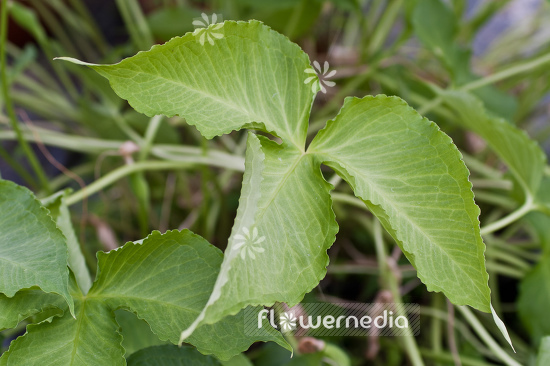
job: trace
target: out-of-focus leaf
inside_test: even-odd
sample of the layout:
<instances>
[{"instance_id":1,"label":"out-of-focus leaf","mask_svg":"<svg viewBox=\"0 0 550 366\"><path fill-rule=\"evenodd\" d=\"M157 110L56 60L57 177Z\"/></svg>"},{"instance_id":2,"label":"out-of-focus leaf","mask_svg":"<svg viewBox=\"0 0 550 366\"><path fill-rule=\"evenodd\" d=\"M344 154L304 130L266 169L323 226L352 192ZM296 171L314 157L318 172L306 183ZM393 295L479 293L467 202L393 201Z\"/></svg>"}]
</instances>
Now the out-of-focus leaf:
<instances>
[{"instance_id":1,"label":"out-of-focus leaf","mask_svg":"<svg viewBox=\"0 0 550 366\"><path fill-rule=\"evenodd\" d=\"M458 87L478 78L471 70L470 64L471 52L468 48L461 46L457 40L458 18L451 8L440 0L418 0L412 15L412 23L416 34L423 44L435 54L444 64L451 74L454 85ZM512 119L516 109L517 104L514 98L492 86L485 86L472 92L481 99L489 110L503 118Z\"/></svg>"},{"instance_id":2,"label":"out-of-focus leaf","mask_svg":"<svg viewBox=\"0 0 550 366\"><path fill-rule=\"evenodd\" d=\"M161 346L155 346L143 349L131 355L128 359L128 366L222 366L222 363L217 359L211 356L205 356L192 347L184 346L180 347L172 345L163 345Z\"/></svg>"},{"instance_id":3,"label":"out-of-focus leaf","mask_svg":"<svg viewBox=\"0 0 550 366\"><path fill-rule=\"evenodd\" d=\"M463 126L481 136L497 154L508 166L510 170L523 189L534 198L537 194L541 181L546 160L546 156L537 143L529 138L525 132L502 119L491 115L485 111L484 107L480 100L466 92L458 91L445 91L442 95L448 106L460 117L460 121Z\"/></svg>"},{"instance_id":4,"label":"out-of-focus leaf","mask_svg":"<svg viewBox=\"0 0 550 366\"><path fill-rule=\"evenodd\" d=\"M194 9L186 7L175 7L163 6L147 15L147 22L154 37L163 41L167 41L173 37L182 35L193 30L193 19L200 16L200 12Z\"/></svg>"},{"instance_id":5,"label":"out-of-focus leaf","mask_svg":"<svg viewBox=\"0 0 550 366\"><path fill-rule=\"evenodd\" d=\"M20 3L16 1L8 2L10 14L13 18L19 25L30 33L37 40L41 42L46 40L46 33L39 20L35 12L31 9Z\"/></svg>"},{"instance_id":6,"label":"out-of-focus leaf","mask_svg":"<svg viewBox=\"0 0 550 366\"><path fill-rule=\"evenodd\" d=\"M519 287L520 291L518 302L518 311L523 323L531 335L536 344L542 336L550 335L550 317L548 317L548 309L550 309L550 253L548 253L541 258L539 262L522 280Z\"/></svg>"},{"instance_id":7,"label":"out-of-focus leaf","mask_svg":"<svg viewBox=\"0 0 550 366\"><path fill-rule=\"evenodd\" d=\"M536 362L536 366L545 366L550 365L550 336L545 336L547 337L542 338L541 344L540 344Z\"/></svg>"}]
</instances>

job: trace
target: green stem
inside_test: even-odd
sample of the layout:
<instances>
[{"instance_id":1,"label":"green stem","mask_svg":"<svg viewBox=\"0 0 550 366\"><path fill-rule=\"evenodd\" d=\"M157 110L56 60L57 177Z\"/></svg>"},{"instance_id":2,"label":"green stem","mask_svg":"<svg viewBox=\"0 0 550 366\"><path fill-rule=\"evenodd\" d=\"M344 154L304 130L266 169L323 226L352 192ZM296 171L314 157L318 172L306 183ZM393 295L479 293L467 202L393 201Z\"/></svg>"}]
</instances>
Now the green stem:
<instances>
[{"instance_id":1,"label":"green stem","mask_svg":"<svg viewBox=\"0 0 550 366\"><path fill-rule=\"evenodd\" d=\"M375 219L374 226L374 238L377 256L380 269L380 274L392 294L394 302L398 303L402 303L402 300L397 279L391 269L389 268L387 260L388 260L382 234L381 223ZM405 335L402 337L406 353L408 354L411 362L414 366L424 366L414 335L410 334L410 329L405 328ZM406 316L406 314L398 314L402 315Z\"/></svg>"},{"instance_id":2,"label":"green stem","mask_svg":"<svg viewBox=\"0 0 550 366\"><path fill-rule=\"evenodd\" d=\"M393 27L400 8L401 8L404 0L393 0L388 6L385 10L383 15L377 26L375 31L371 39L368 49L368 55L371 56L380 50L390 31Z\"/></svg>"},{"instance_id":3,"label":"green stem","mask_svg":"<svg viewBox=\"0 0 550 366\"><path fill-rule=\"evenodd\" d=\"M454 359L452 354L440 351L438 352L423 348L421 348L420 353L425 357L441 362L448 364L453 364ZM493 364L488 363L474 359L463 356L459 356L463 366L493 366Z\"/></svg>"},{"instance_id":4,"label":"green stem","mask_svg":"<svg viewBox=\"0 0 550 366\"><path fill-rule=\"evenodd\" d=\"M145 160L148 156L150 152L159 127L162 121L162 115L157 115L152 118L148 126L146 131L144 140L139 155L139 160Z\"/></svg>"},{"instance_id":5,"label":"green stem","mask_svg":"<svg viewBox=\"0 0 550 366\"><path fill-rule=\"evenodd\" d=\"M148 50L153 44L153 38L142 11L137 0L116 0L117 5L132 40L136 47L140 50Z\"/></svg>"},{"instance_id":6,"label":"green stem","mask_svg":"<svg viewBox=\"0 0 550 366\"><path fill-rule=\"evenodd\" d=\"M465 306L457 306L457 308L462 314L466 320L472 327L477 334L495 355L505 364L509 366L522 366L503 350L498 343L494 340L481 323L469 308Z\"/></svg>"},{"instance_id":7,"label":"green stem","mask_svg":"<svg viewBox=\"0 0 550 366\"><path fill-rule=\"evenodd\" d=\"M133 173L149 170L164 170L190 168L194 164L187 162L161 161L143 161L134 163L135 164L125 165L112 171L81 190L78 191L66 198L65 203L69 206L74 204L112 184L120 179Z\"/></svg>"},{"instance_id":8,"label":"green stem","mask_svg":"<svg viewBox=\"0 0 550 366\"><path fill-rule=\"evenodd\" d=\"M431 329L430 334L432 350L436 354L440 354L442 351L442 345L441 343L443 338L442 331L442 320L437 317L433 317L430 322ZM432 306L437 309L441 308L443 304L443 299L442 294L434 293L432 297Z\"/></svg>"},{"instance_id":9,"label":"green stem","mask_svg":"<svg viewBox=\"0 0 550 366\"><path fill-rule=\"evenodd\" d=\"M531 71L536 68L550 62L550 54L545 54L545 55L538 57L533 60L513 66L501 71L463 85L456 89L462 91L469 91L477 89L517 75L527 71ZM443 99L440 95L417 110L420 114L424 115L437 106L442 103Z\"/></svg>"},{"instance_id":10,"label":"green stem","mask_svg":"<svg viewBox=\"0 0 550 366\"><path fill-rule=\"evenodd\" d=\"M486 235L492 233L505 227L519 219L528 213L535 208L532 196L528 194L525 203L519 208L515 211L504 217L481 228L481 235Z\"/></svg>"},{"instance_id":11,"label":"green stem","mask_svg":"<svg viewBox=\"0 0 550 366\"><path fill-rule=\"evenodd\" d=\"M8 79L6 69L6 54L7 28L7 17L8 9L7 0L2 0L1 12L0 39L0 72L2 80L2 89L4 97L4 101L8 116L12 127L15 132L17 139L39 180L44 189L49 193L51 193L46 175L39 162L27 141L24 138L17 119L13 106L9 90Z\"/></svg>"},{"instance_id":12,"label":"green stem","mask_svg":"<svg viewBox=\"0 0 550 366\"><path fill-rule=\"evenodd\" d=\"M0 144L0 158L4 159L5 162L22 178L32 187L36 189L37 185L32 175L27 172L20 163L15 160Z\"/></svg>"}]
</instances>

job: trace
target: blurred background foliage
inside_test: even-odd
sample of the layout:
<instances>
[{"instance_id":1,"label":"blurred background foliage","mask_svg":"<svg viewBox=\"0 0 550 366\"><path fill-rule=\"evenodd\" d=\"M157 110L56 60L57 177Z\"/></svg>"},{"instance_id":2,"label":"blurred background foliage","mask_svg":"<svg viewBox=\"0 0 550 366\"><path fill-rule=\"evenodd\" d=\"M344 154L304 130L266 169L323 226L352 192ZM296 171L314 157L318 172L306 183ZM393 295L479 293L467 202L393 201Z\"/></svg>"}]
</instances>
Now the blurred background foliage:
<instances>
[{"instance_id":1,"label":"blurred background foliage","mask_svg":"<svg viewBox=\"0 0 550 366\"><path fill-rule=\"evenodd\" d=\"M81 191L86 185L96 193L87 200L71 202L72 219L91 270L96 270L95 252L116 248L125 242L141 239L153 229L189 228L224 249L237 209L242 174L233 167L218 167L214 162L218 153L244 157L246 133L241 131L207 141L180 117L151 119L134 111L126 102L115 95L106 81L92 70L52 60L57 56L68 56L96 63L112 63L192 30L192 21L203 13L220 15L223 20L259 19L299 44L313 60L328 61L334 71L336 86L316 97L309 129L311 136L337 113L345 97L384 94L399 96L439 125L458 145L470 170L476 200L482 209L481 224L492 222L521 205L523 194L504 164L482 138L468 130L456 110L438 98L442 89L467 91L481 100L488 116L502 118L524 130L546 150L550 152L550 2L537 0L214 0L30 0L9 2L6 78L22 134L40 163L33 168L5 112L0 115L0 171L3 177L32 188L40 199L64 188ZM328 168L323 174L337 187L332 197L341 232L329 253L331 260L327 277L304 301L366 302L391 301L388 280L398 284L403 301L421 303L421 335L415 340L427 365L487 365L504 363L501 351L521 364L544 363L541 339L550 334L550 219L544 213L532 212L500 231L484 237L494 305L505 320L517 351L514 355L487 314L476 314L473 320L449 305L441 294L428 293L389 235L383 234L391 253L389 267L377 259L374 247L375 223L372 216L348 189ZM338 338L300 349L291 361L287 352L274 345L255 345L246 355L256 365L399 365L408 364L407 350L399 339L382 337L356 338ZM123 329L128 354L159 342L146 325L129 313L121 312L116 318ZM538 200L550 206L550 180L545 177ZM17 329L1 333L4 350L13 337L25 330L23 323ZM124 166L141 163L144 167L126 175ZM175 162L172 168L160 166L161 161ZM233 362L246 365L244 357ZM486 329L487 336L480 335L479 328Z\"/></svg>"}]
</instances>

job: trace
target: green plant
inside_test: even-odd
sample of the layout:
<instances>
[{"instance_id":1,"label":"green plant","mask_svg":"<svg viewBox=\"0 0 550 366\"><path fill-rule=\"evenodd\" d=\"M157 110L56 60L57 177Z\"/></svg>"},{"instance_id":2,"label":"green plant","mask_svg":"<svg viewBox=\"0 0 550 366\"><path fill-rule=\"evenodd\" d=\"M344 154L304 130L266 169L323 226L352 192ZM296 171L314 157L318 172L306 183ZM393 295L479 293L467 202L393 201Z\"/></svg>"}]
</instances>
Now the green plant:
<instances>
[{"instance_id":1,"label":"green plant","mask_svg":"<svg viewBox=\"0 0 550 366\"><path fill-rule=\"evenodd\" d=\"M2 72L5 96L10 82L31 86L38 97L13 89L14 101L42 114L74 120L101 136L94 139L40 129L40 137L19 126L14 112L8 117L14 131L0 131L0 139L17 139L31 162L35 159L24 145L29 139L94 155L119 148L123 139L131 139L140 151L135 162L127 152L124 165L74 193L65 190L51 195L62 183L41 180L41 167L32 164L40 183L27 174L27 181L38 191L39 203L29 191L2 180L1 254L31 271L7 265L1 300L1 328L20 328L29 322L26 335L14 341L0 360L0 365L39 363L47 356L68 363L124 364L124 350L138 350L153 343L130 347L134 324L121 318L119 308L138 314L162 340L191 342L200 352L226 359L248 348L255 340L273 341L287 348L297 342L276 332L262 339L243 334L242 307L280 302L296 304L326 275L327 249L333 244L338 227L335 217L346 230L337 236L349 239L362 229L372 235L378 267L336 264L329 268L338 276L360 270L381 276L380 288L389 288L393 301L402 302L401 275L412 272L385 252L393 242L402 250L430 291L441 291L457 305L467 304L485 312L491 311L488 278L497 312L506 312L495 280L500 276L522 279L518 311L532 336L533 350L512 333L519 354L513 358L494 341L496 327L463 306L455 324L451 306L443 312L440 295L429 295L433 305L423 307L430 320L430 350L425 341L405 336L401 345L412 363L420 366L423 357L447 363L457 356L448 331L449 352L442 351L442 319L459 332L459 343L475 345L477 353L460 354L464 364L481 364L482 356L514 365L540 346L540 363L544 362L548 325L543 321L546 299L539 286L547 280L548 255L544 230L549 209L546 157L537 144L507 120L527 113L548 87L533 88L519 101L490 84L505 80L510 89L522 80L516 76L533 70L526 78L537 79L535 68L550 61L545 53L481 79L470 70L467 41L495 7L483 10L466 25L458 22L462 2L454 0L452 8L434 0L370 4L368 21L353 16L345 34L352 36L358 28L370 36L362 38L360 59L370 67L343 81L338 94L311 112L320 84L308 78L315 73L306 54L297 45L258 22L228 22L181 37L113 65L86 64L107 78L117 94L150 119L122 111L125 105L86 69L69 64L53 63L74 103L66 103L64 95L47 92L14 68ZM81 252L68 208L128 175L130 209L137 225L130 240L146 236L153 224L158 180L152 171L188 169L200 164L245 171L239 208L224 256L206 240L188 231L157 232L110 253L100 253L96 280L92 286L90 247ZM451 122L481 136L512 174L502 174L490 152L462 156L449 137L397 97L346 98L340 112L314 137L348 94L364 95L373 91L400 95L450 133L458 146L464 145ZM220 246L225 231L215 230L228 174L215 181L208 169L201 168L201 190L205 196L194 230ZM431 68L437 83L420 79L417 65L393 66L395 52L412 31L443 66ZM154 41L135 1L119 1L120 8L135 47L146 49ZM147 348L125 359L146 364L159 353L203 363L219 364L213 357L202 357L190 348ZM184 128L202 147L159 144L159 135L169 136L174 126ZM246 128L260 132L245 135L241 144L225 136L206 143L178 118L164 119L158 115L178 115L208 138ZM327 347L324 351L296 356L292 364L318 364L322 357L337 360ZM403 4L408 22L394 44L386 40ZM34 34L45 50L51 45L22 6L20 20L34 25ZM86 98L79 99L62 64L81 79ZM282 18L310 16L289 2L281 5ZM468 172L462 158L470 169L476 200L484 205L481 229ZM285 31L290 38L307 31L308 23L298 31L293 20ZM531 243L510 244L518 238L540 242L545 251L541 256ZM200 39L209 30L222 32L213 45ZM479 347L460 319L466 322L484 342ZM41 98L55 103L55 111L31 101ZM342 184L337 188L341 176L346 180L357 198ZM209 149L218 143L231 153ZM267 354L277 354L273 347L263 347ZM227 361L244 364L245 356ZM382 14L375 27L372 14ZM33 244L48 233L50 239ZM246 145L245 161L240 155Z\"/></svg>"},{"instance_id":2,"label":"green plant","mask_svg":"<svg viewBox=\"0 0 550 366\"><path fill-rule=\"evenodd\" d=\"M238 311L249 305L273 305L276 301L295 305L324 277L328 260L326 251L333 242L338 228L331 209L330 186L321 176L320 163L328 165L341 175L392 235L429 289L442 292L457 305L469 305L486 312L491 310L478 217L480 212L474 202L467 170L451 140L434 124L423 118L398 98L384 96L348 99L338 116L330 121L306 149L307 124L314 94L304 80L310 67L308 56L282 36L257 22L224 22L223 37L213 45L201 45L192 33L111 66L87 64L108 79L115 91L138 111L152 117L158 114L183 116L208 139L241 128L250 128L274 134L283 141L279 144L265 137L249 134L240 208L219 274L216 270L222 257L202 239L187 232L154 233L140 244L128 244L118 251L100 255L97 279L91 289L71 287L76 309L76 321L67 311L61 319L31 327L27 335L16 342L2 358L8 360L29 352L27 347L39 339L44 349L59 349L59 342L73 346L59 351L68 359L74 355L98 364L121 362L123 353L95 353L89 348L111 349L85 340L93 334L106 341L115 329L109 309L129 309L148 322L159 337L177 343L173 333L184 330L180 341L189 341L205 353L213 353L224 360L242 351L253 341L239 332ZM186 294L211 288L201 306L187 312ZM201 344L200 339L212 333L221 338L229 326L236 345L219 343ZM42 288L46 292L67 293L67 274L56 279L58 289ZM193 281L184 287L176 280L182 275L186 281L185 270L192 274ZM14 285L12 292L41 284L32 282ZM66 340L52 337L58 332L72 336ZM195 260L202 261L201 272L191 263ZM274 334L272 339L284 344L281 337ZM121 339L112 339L107 343L119 343ZM266 240L254 241L258 234ZM255 70L255 79L247 76Z\"/></svg>"}]
</instances>

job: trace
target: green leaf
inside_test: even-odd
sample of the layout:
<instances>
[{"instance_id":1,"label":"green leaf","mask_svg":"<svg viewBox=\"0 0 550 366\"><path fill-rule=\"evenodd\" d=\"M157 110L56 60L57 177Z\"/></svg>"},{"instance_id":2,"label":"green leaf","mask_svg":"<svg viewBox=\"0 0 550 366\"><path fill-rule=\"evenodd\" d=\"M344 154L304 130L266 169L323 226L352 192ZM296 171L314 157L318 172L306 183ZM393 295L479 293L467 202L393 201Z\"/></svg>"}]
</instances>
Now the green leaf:
<instances>
[{"instance_id":1,"label":"green leaf","mask_svg":"<svg viewBox=\"0 0 550 366\"><path fill-rule=\"evenodd\" d=\"M320 160L338 172L352 187L356 195L363 200L396 240L408 258L418 271L418 276L430 291L442 291L456 305L468 305L486 312L490 311L490 291L487 284L488 278L484 262L484 245L480 235L478 216L480 212L474 201L467 170L458 151L448 136L441 132L435 124L422 117L400 99L395 97L378 96L361 98L347 98L343 108L335 119L328 122L327 127L318 134L309 147L308 152L314 152Z\"/></svg>"},{"instance_id":2,"label":"green leaf","mask_svg":"<svg viewBox=\"0 0 550 366\"><path fill-rule=\"evenodd\" d=\"M184 117L189 124L195 125L205 137L210 138L245 127L253 127L274 133L287 142L304 149L309 113L313 98L310 85L304 84L304 70L310 68L308 56L296 45L283 36L257 21L243 22L226 21L221 28L216 28L219 24L174 38L165 44L153 47L150 51L141 52L114 65L95 65L68 58L62 59L89 66L108 79L117 94L128 101L134 109L149 116L160 114L168 116L179 115ZM200 36L206 32L221 34L222 38L216 39L213 45L200 43Z\"/></svg>"},{"instance_id":3,"label":"green leaf","mask_svg":"<svg viewBox=\"0 0 550 366\"><path fill-rule=\"evenodd\" d=\"M154 231L142 244L129 243L119 250L98 254L98 269L100 274L89 295L93 297L99 297L112 309L126 309L133 312L148 323L153 331L159 338L177 344L182 329L188 327L201 311L212 291L223 257L221 252L202 238L188 231L174 231L163 234ZM227 359L247 349L252 342L245 334L243 315L239 314L216 324L200 328L188 341L199 349L202 353L213 354L222 359ZM260 340L274 340L286 345L280 335ZM219 342L212 342L213 334L218 338Z\"/></svg>"},{"instance_id":4,"label":"green leaf","mask_svg":"<svg viewBox=\"0 0 550 366\"><path fill-rule=\"evenodd\" d=\"M481 101L467 92L457 91L447 91L442 95L446 103L459 117L462 125L482 137L496 153L507 165L521 186L531 197L535 196L539 188L546 162L546 156L537 143L529 138L526 133L501 118L492 116L486 112Z\"/></svg>"},{"instance_id":5,"label":"green leaf","mask_svg":"<svg viewBox=\"0 0 550 366\"><path fill-rule=\"evenodd\" d=\"M249 134L245 163L245 170L239 208L220 274L206 307L191 327L182 334L182 339L188 337L199 324L213 324L229 314L234 314L249 304L272 305L276 302L284 302L291 306L301 301L304 295L317 285L325 275L329 259L326 252L334 241L338 227L331 207L330 186L323 178L313 155L305 154L291 147L286 148L264 137Z\"/></svg>"},{"instance_id":6,"label":"green leaf","mask_svg":"<svg viewBox=\"0 0 550 366\"><path fill-rule=\"evenodd\" d=\"M18 2L8 2L9 10L10 14L17 23L21 27L29 32L37 41L42 42L46 41L46 32L42 26L40 21L34 10L30 8L25 6Z\"/></svg>"},{"instance_id":7,"label":"green leaf","mask_svg":"<svg viewBox=\"0 0 550 366\"><path fill-rule=\"evenodd\" d=\"M128 358L128 366L222 366L222 362L211 356L207 356L203 355L193 348L185 346L181 347L170 345L165 345L163 346L156 346L143 349L135 353Z\"/></svg>"},{"instance_id":8,"label":"green leaf","mask_svg":"<svg viewBox=\"0 0 550 366\"><path fill-rule=\"evenodd\" d=\"M160 340L152 331L149 325L144 321L136 317L136 315L125 310L118 310L114 312L116 321L122 329L121 332L123 339L122 345L126 351L126 355L130 355L141 349L153 346L167 344L167 342Z\"/></svg>"},{"instance_id":9,"label":"green leaf","mask_svg":"<svg viewBox=\"0 0 550 366\"><path fill-rule=\"evenodd\" d=\"M539 262L522 280L519 287L518 310L521 320L536 343L543 336L550 335L550 319L547 315L550 304L550 253L548 253L541 258Z\"/></svg>"},{"instance_id":10,"label":"green leaf","mask_svg":"<svg viewBox=\"0 0 550 366\"><path fill-rule=\"evenodd\" d=\"M189 326L204 306L215 282L222 259L222 253L199 236L187 231L169 231L162 235L155 231L140 244L131 243L110 252L98 254L98 278L85 297L73 283L72 295L75 299L76 320L66 314L61 318L54 318L52 322L29 326L27 334L11 343L9 351L2 356L0 362L19 364L25 355L29 355L24 365L39 365L44 359L40 357L48 350L56 364L69 365L124 365L124 349L121 345L122 338L118 330L114 310L125 309L134 313L141 319L145 320L160 339L176 343L182 330ZM215 324L200 327L188 341L197 347L202 353L215 354L218 358L227 360L245 350L255 341L274 341L286 347L282 335L274 330L267 336L253 338L246 335L243 314L241 313Z\"/></svg>"},{"instance_id":11,"label":"green leaf","mask_svg":"<svg viewBox=\"0 0 550 366\"><path fill-rule=\"evenodd\" d=\"M62 315L62 310L66 307L65 303L61 297L55 294L46 293L37 288L32 288L17 292L14 296L10 298L0 293L0 331L3 330L16 327L19 322L33 315L52 309L58 309Z\"/></svg>"},{"instance_id":12,"label":"green leaf","mask_svg":"<svg viewBox=\"0 0 550 366\"><path fill-rule=\"evenodd\" d=\"M69 272L67 266L67 248L65 238L50 217L47 210L41 206L39 202L29 190L9 181L0 180L0 292L10 298L14 296L16 292L36 286L45 292L62 295L73 313L73 302L68 291L68 284Z\"/></svg>"},{"instance_id":13,"label":"green leaf","mask_svg":"<svg viewBox=\"0 0 550 366\"><path fill-rule=\"evenodd\" d=\"M70 61L90 66L109 79L115 91L139 111L148 114L180 115L208 138L240 128L254 128L274 133L284 141L280 145L264 137L249 136L240 205L222 265L205 304L193 323L182 334L181 340L193 340L206 326L212 326L249 305L271 305L277 301L294 305L324 277L329 259L325 251L333 244L338 227L331 208L330 187L321 174L319 165L325 160L345 177L398 241L430 290L443 291L457 304L468 304L489 313L489 292L483 254L484 246L479 233L478 209L474 202L467 171L450 139L399 100L385 97L367 98L360 102L348 101L338 119L343 123L332 124L315 139L311 150L305 151L305 138L313 93L319 88L304 83L311 69L306 54L284 37L255 21L249 22L227 22L177 38L114 65L87 64L74 59ZM201 42L201 36L216 30L220 32L212 44ZM147 319L155 333L155 319Z\"/></svg>"},{"instance_id":14,"label":"green leaf","mask_svg":"<svg viewBox=\"0 0 550 366\"><path fill-rule=\"evenodd\" d=\"M226 361L221 361L222 366L253 366L252 362L243 354L240 354Z\"/></svg>"},{"instance_id":15,"label":"green leaf","mask_svg":"<svg viewBox=\"0 0 550 366\"><path fill-rule=\"evenodd\" d=\"M77 238L72 225L70 213L68 208L63 201L65 196L69 193L69 190L65 190L54 196L46 206L49 210L58 227L65 236L68 250L68 264L73 273L80 288L85 295L92 285L92 280Z\"/></svg>"},{"instance_id":16,"label":"green leaf","mask_svg":"<svg viewBox=\"0 0 550 366\"><path fill-rule=\"evenodd\" d=\"M436 55L443 63L450 73L455 86L461 86L479 78L471 70L470 64L471 60L471 52L469 48L461 47L457 39L458 19L452 9L440 0L419 0L416 5L412 14L412 23L416 34L422 43ZM488 109L500 116L511 120L517 107L517 102L513 97L499 90L493 86L489 85L475 90L471 92L484 101Z\"/></svg>"},{"instance_id":17,"label":"green leaf","mask_svg":"<svg viewBox=\"0 0 550 366\"><path fill-rule=\"evenodd\" d=\"M547 336L542 339L540 346L536 362L536 366L542 366L549 365L550 363L550 336Z\"/></svg>"},{"instance_id":18,"label":"green leaf","mask_svg":"<svg viewBox=\"0 0 550 366\"><path fill-rule=\"evenodd\" d=\"M26 334L12 342L8 351L4 353L0 359L0 366L17 365L43 365L47 362L52 365L73 365L102 366L106 365L119 366L125 365L124 356L124 350L120 344L122 339L118 331L118 325L114 318L114 314L98 300L85 298L77 287L75 281L71 281L72 286L71 294L74 299L76 320L66 311L62 318L56 317L50 322L28 325Z\"/></svg>"}]
</instances>

